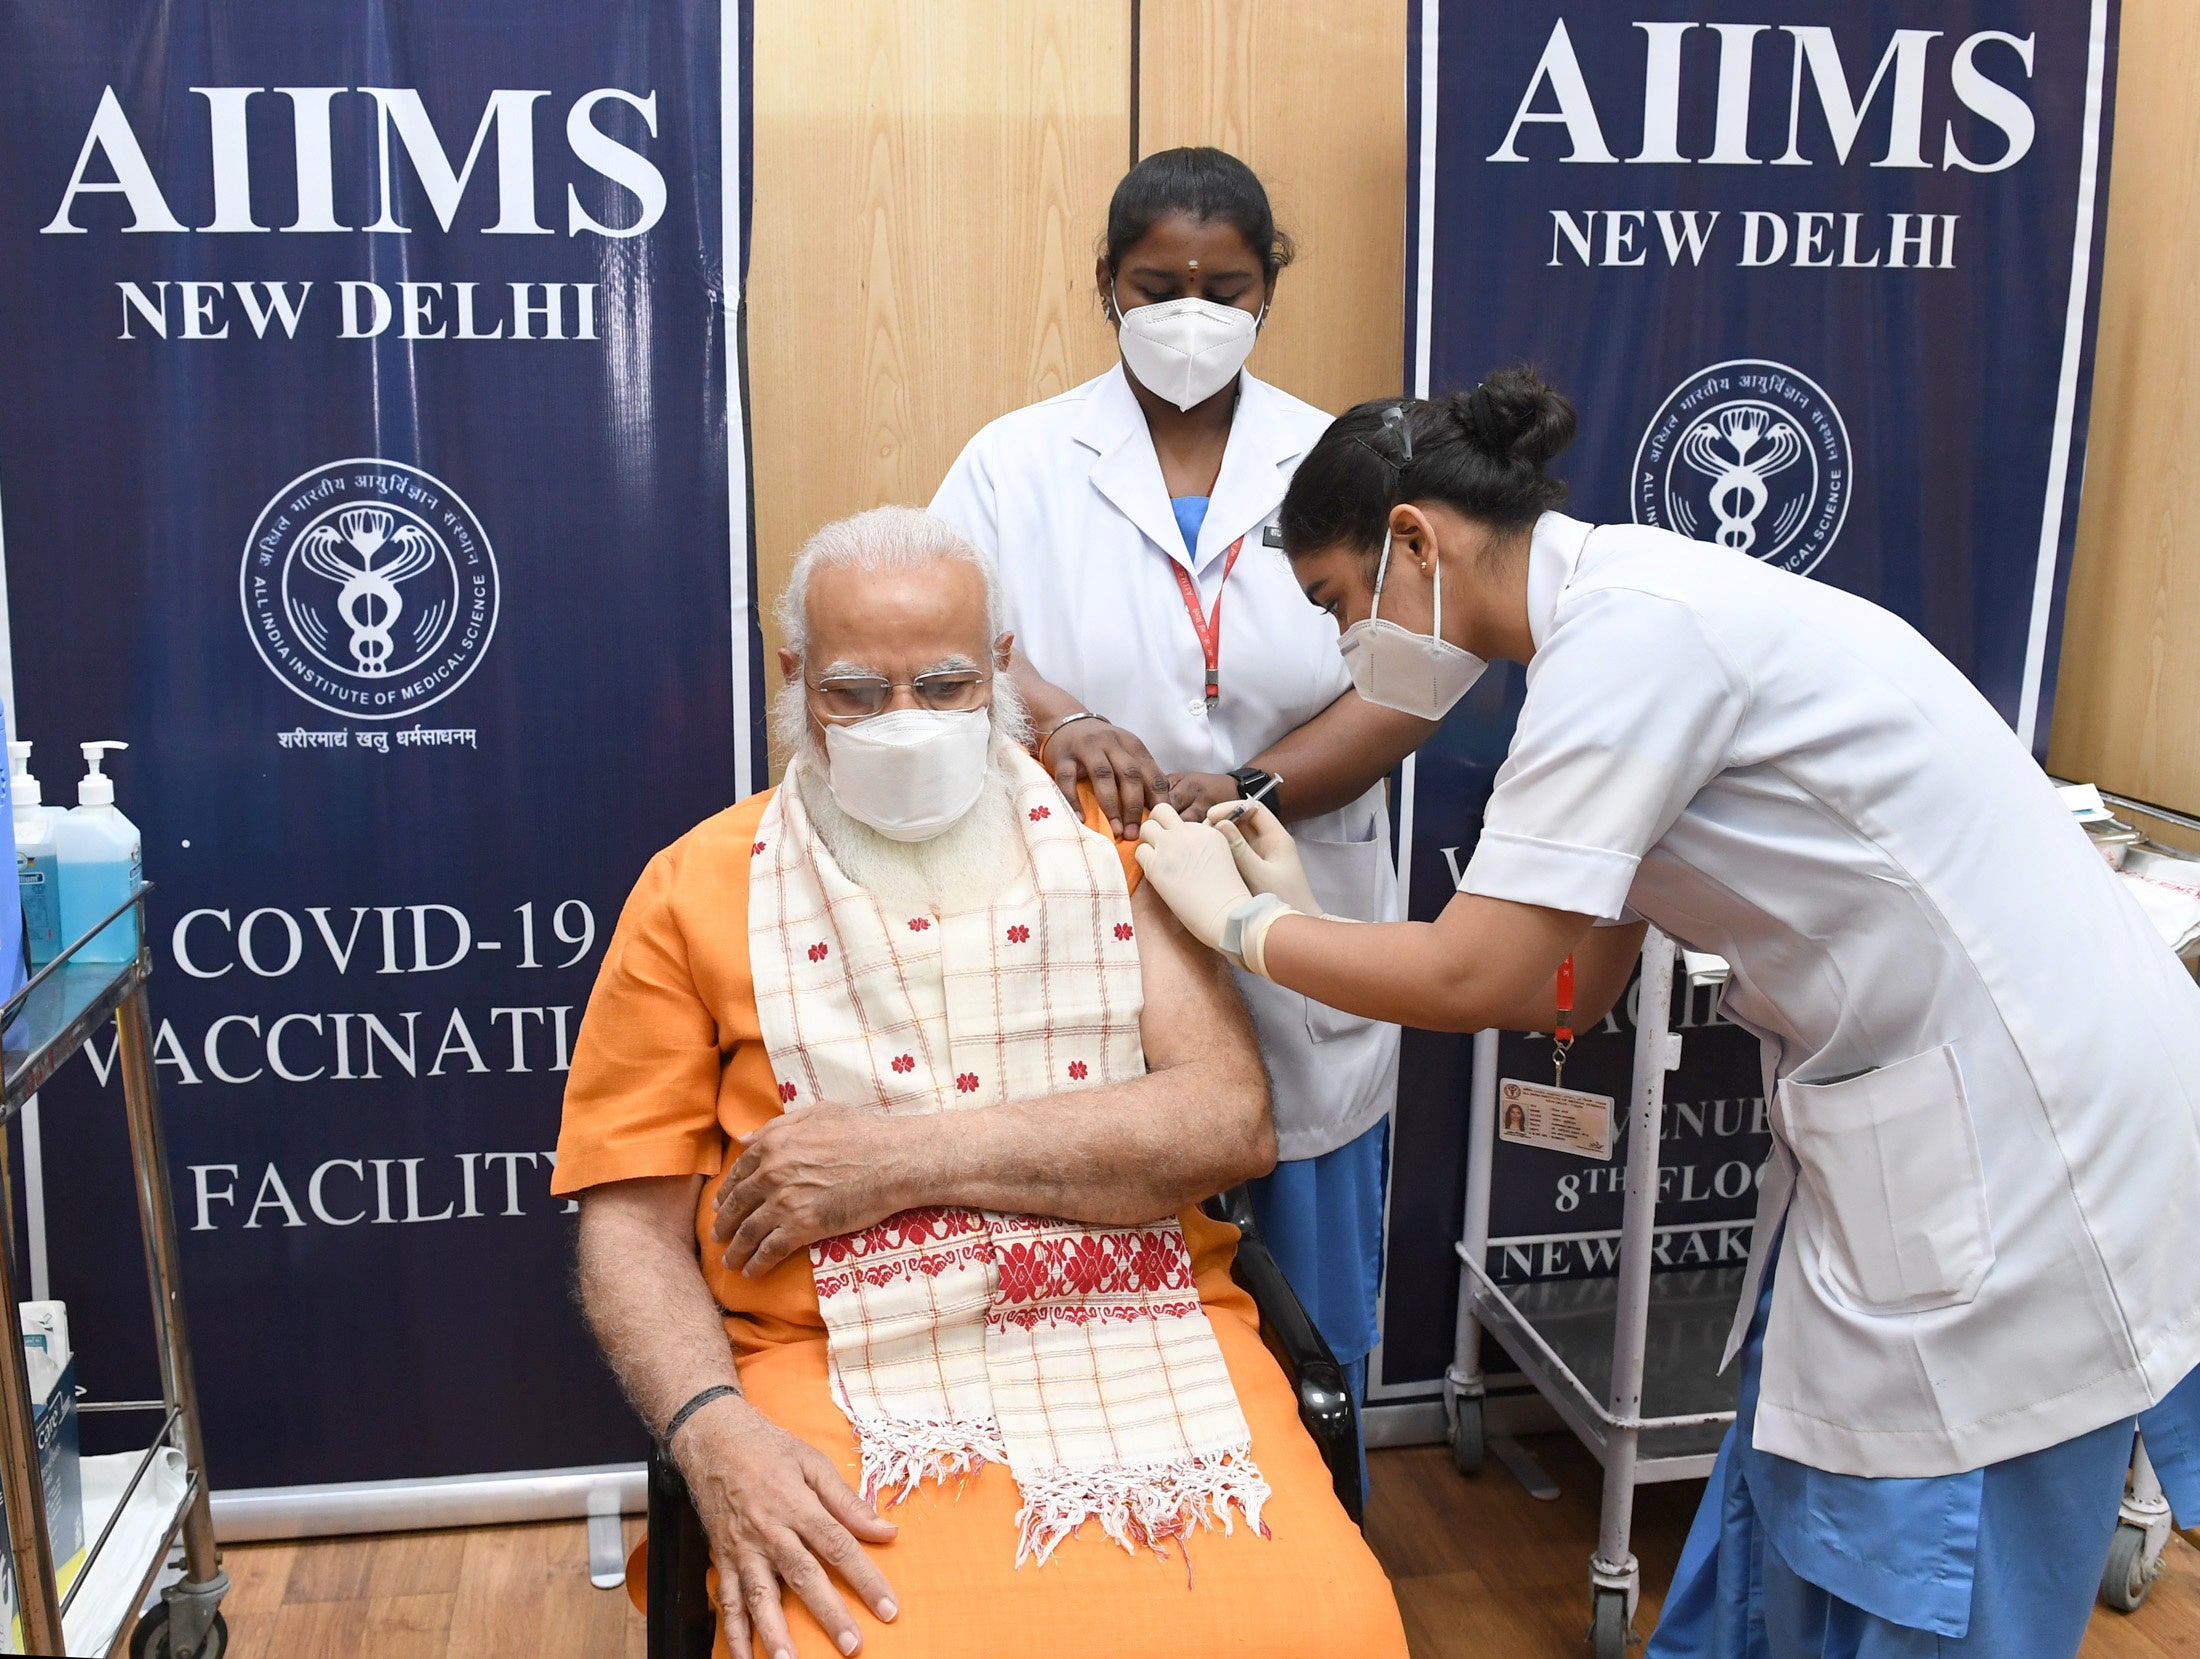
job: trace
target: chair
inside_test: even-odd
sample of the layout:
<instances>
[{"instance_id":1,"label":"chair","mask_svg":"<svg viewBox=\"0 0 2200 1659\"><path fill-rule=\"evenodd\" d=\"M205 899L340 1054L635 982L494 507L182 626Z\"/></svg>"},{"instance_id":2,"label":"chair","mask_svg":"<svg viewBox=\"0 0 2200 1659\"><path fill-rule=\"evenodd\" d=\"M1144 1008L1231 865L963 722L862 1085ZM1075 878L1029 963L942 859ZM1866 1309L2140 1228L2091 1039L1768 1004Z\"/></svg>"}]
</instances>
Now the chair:
<instances>
[{"instance_id":1,"label":"chair","mask_svg":"<svg viewBox=\"0 0 2200 1659\"><path fill-rule=\"evenodd\" d=\"M1301 1422L1319 1448L1338 1499L1356 1524L1364 1518L1359 1468L1360 1430L1344 1372L1258 1234L1248 1192L1239 1186L1207 1201L1205 1211L1240 1228L1234 1275L1259 1309L1262 1336L1294 1384ZM709 1659L716 1615L705 1588L710 1550L683 1479L671 1458L653 1441L648 1462L646 1659Z\"/></svg>"}]
</instances>

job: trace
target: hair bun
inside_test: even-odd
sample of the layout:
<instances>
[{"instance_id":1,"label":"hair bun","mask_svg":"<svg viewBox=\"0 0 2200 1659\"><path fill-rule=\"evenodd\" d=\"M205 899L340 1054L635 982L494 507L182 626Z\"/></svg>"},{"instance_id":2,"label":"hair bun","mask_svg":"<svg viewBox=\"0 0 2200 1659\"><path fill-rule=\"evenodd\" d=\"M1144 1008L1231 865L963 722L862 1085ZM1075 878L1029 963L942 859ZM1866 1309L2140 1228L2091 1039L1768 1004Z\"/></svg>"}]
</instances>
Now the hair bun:
<instances>
[{"instance_id":1,"label":"hair bun","mask_svg":"<svg viewBox=\"0 0 2200 1659\"><path fill-rule=\"evenodd\" d=\"M1523 365L1493 370L1477 388L1451 396L1447 405L1450 415L1473 444L1496 458L1516 458L1540 469L1569 446L1578 428L1572 403L1531 368Z\"/></svg>"}]
</instances>

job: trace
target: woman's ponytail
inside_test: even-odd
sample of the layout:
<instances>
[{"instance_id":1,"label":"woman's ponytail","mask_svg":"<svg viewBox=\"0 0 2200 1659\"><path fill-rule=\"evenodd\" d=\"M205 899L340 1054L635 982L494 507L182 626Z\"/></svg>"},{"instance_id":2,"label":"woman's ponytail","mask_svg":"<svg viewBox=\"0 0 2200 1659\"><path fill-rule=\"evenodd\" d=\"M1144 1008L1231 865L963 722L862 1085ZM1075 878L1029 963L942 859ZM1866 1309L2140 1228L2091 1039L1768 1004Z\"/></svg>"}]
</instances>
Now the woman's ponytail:
<instances>
[{"instance_id":1,"label":"woman's ponytail","mask_svg":"<svg viewBox=\"0 0 2200 1659\"><path fill-rule=\"evenodd\" d=\"M1474 390L1452 396L1446 408L1467 438L1495 459L1516 458L1540 469L1572 443L1578 423L1571 403L1530 368L1523 366L1495 370Z\"/></svg>"},{"instance_id":2,"label":"woman's ponytail","mask_svg":"<svg viewBox=\"0 0 2200 1659\"><path fill-rule=\"evenodd\" d=\"M1440 401L1382 399L1358 405L1333 422L1294 474L1278 519L1287 552L1307 552L1344 542L1370 552L1379 546L1391 507L1403 501L1435 501L1499 529L1519 529L1566 501L1567 484L1545 469L1575 437L1578 419L1569 400L1528 366L1494 369L1478 386Z\"/></svg>"}]
</instances>

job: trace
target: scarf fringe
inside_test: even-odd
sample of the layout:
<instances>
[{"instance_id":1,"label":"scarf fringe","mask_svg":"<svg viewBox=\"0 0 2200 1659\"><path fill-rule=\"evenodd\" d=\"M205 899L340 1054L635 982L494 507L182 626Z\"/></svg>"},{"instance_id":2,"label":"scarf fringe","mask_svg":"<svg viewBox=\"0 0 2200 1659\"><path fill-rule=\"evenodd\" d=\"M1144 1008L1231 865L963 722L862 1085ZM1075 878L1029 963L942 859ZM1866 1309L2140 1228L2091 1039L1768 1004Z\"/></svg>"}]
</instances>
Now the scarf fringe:
<instances>
[{"instance_id":1,"label":"scarf fringe","mask_svg":"<svg viewBox=\"0 0 2200 1659\"><path fill-rule=\"evenodd\" d=\"M1260 1514L1271 1490L1250 1459L1250 1444L1216 1453L1193 1453L1169 1462L1138 1466L1066 1467L1016 1472L1023 1502L1016 1518L1020 1533L1016 1566L1033 1557L1041 1564L1088 1520L1097 1519L1106 1535L1130 1553L1143 1546L1165 1560L1172 1542L1180 1549L1194 1526L1234 1531L1234 1510L1262 1537L1270 1536Z\"/></svg>"},{"instance_id":2,"label":"scarf fringe","mask_svg":"<svg viewBox=\"0 0 2200 1659\"><path fill-rule=\"evenodd\" d=\"M861 1459L860 1495L876 1509L896 1505L925 1480L962 1482L990 1463L1007 1463L1007 1451L992 1420L921 1420L848 1414L858 1436Z\"/></svg>"}]
</instances>

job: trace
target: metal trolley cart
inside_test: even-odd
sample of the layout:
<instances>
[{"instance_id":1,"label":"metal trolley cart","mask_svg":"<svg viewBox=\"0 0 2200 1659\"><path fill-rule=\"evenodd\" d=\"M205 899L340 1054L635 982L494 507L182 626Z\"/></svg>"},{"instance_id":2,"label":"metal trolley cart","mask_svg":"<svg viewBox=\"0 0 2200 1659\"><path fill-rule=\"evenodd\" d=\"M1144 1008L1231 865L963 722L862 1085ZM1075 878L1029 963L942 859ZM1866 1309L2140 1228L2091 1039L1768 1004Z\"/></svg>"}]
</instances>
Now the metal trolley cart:
<instances>
[{"instance_id":1,"label":"metal trolley cart","mask_svg":"<svg viewBox=\"0 0 2200 1659\"><path fill-rule=\"evenodd\" d=\"M2100 1590L2100 1599L2113 1610L2134 1613L2145 1600L2160 1569L2160 1561L2172 1528L2172 1515L2141 1438L2135 1437L2132 1461Z\"/></svg>"},{"instance_id":2,"label":"metal trolley cart","mask_svg":"<svg viewBox=\"0 0 2200 1659\"><path fill-rule=\"evenodd\" d=\"M2101 1603L2117 1611L2131 1614L2144 1603L2161 1568L2161 1559L2173 1527L2172 1514L2141 1437L2136 1437L2127 1482L2099 1592ZM2137 834L2118 820L2109 819L2114 832L2103 838L2119 843L2130 840L2150 858L2176 865L2200 865L2200 859ZM2103 791L2103 801L2200 830L2200 820ZM2200 979L2200 942L2187 942L2180 960Z\"/></svg>"},{"instance_id":3,"label":"metal trolley cart","mask_svg":"<svg viewBox=\"0 0 2200 1659\"><path fill-rule=\"evenodd\" d=\"M151 1052L146 986L151 965L148 953L120 965L78 961L84 946L114 920L132 916L143 939L143 887L40 972L0 1010L5 1084L0 1086L0 1128L109 1019L114 1021L162 1380L162 1396L154 1401L80 1401L79 1411L158 1414L160 1424L109 1521L94 1541L67 1595L58 1594L23 1343L12 1330L0 1344L0 1500L4 1505L24 1643L30 1654L67 1654L64 1619L160 1451L180 1450L186 1475L182 1496L136 1575L129 1608L103 1653L175 1659L217 1659L226 1647L226 1626L217 1608L229 1585L220 1567L210 1511L195 1385L178 1270L177 1238ZM180 1529L186 1563L184 1579L166 1590L162 1605L143 1620L136 1618ZM12 1325L19 1292L12 1246L0 1249L0 1305Z\"/></svg>"},{"instance_id":4,"label":"metal trolley cart","mask_svg":"<svg viewBox=\"0 0 2200 1659\"><path fill-rule=\"evenodd\" d=\"M1681 1038L1669 1028L1676 947L1654 927L1645 938L1625 1154L1625 1183L1616 1279L1501 1287L1488 1271L1491 1178L1496 1136L1496 1032L1478 1035L1472 1097L1464 1235L1456 1247L1463 1267L1454 1361L1446 1376L1445 1403L1455 1462L1464 1475L1480 1470L1485 1443L1481 1336L1491 1335L1603 1466L1604 1478L1598 1546L1590 1561L1591 1643L1595 1659L1621 1659L1639 1596L1639 1565L1628 1547L1633 1497L1637 1484L1705 1476L1734 1412L1738 1383L1718 1375L1717 1361L1741 1285L1740 1269L1667 1273L1654 1284L1651 1274L1666 1072L1679 1064ZM1652 1324L1661 1330L1656 1362L1645 1364Z\"/></svg>"}]
</instances>

